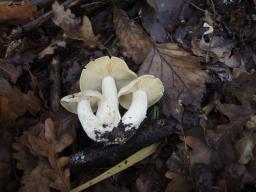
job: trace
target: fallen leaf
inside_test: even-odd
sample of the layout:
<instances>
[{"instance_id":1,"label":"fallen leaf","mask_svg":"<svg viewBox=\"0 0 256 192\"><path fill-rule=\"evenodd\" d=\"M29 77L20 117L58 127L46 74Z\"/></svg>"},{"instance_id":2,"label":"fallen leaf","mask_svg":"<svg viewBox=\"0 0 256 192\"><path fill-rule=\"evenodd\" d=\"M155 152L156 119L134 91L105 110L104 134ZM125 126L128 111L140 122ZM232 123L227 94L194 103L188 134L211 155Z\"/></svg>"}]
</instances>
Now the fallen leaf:
<instances>
[{"instance_id":1,"label":"fallen leaf","mask_svg":"<svg viewBox=\"0 0 256 192\"><path fill-rule=\"evenodd\" d=\"M204 57L208 60L207 58L210 56L217 59L219 61L224 63L228 66L232 68L239 67L241 63L241 57L238 53L236 54L232 54L232 50L235 46L235 44L233 41L224 39L223 37L217 36L213 36L211 40L208 42L205 41L203 37L200 40L192 39L192 50L195 55Z\"/></svg>"},{"instance_id":2,"label":"fallen leaf","mask_svg":"<svg viewBox=\"0 0 256 192\"><path fill-rule=\"evenodd\" d=\"M15 152L13 154L13 158L17 160L16 167L21 170L24 170L26 172L30 172L36 167L37 163L37 158L31 154L27 148L18 141L14 143L13 142L13 147L15 150Z\"/></svg>"},{"instance_id":3,"label":"fallen leaf","mask_svg":"<svg viewBox=\"0 0 256 192\"><path fill-rule=\"evenodd\" d=\"M50 179L50 184L49 186L54 189L56 189L63 192L68 192L70 187L69 184L69 180L70 174L68 169L65 169L60 172L58 172L54 169L45 169L43 170L42 171L42 175ZM58 164L58 168L59 166L62 170L62 166L61 168Z\"/></svg>"},{"instance_id":4,"label":"fallen leaf","mask_svg":"<svg viewBox=\"0 0 256 192\"><path fill-rule=\"evenodd\" d=\"M57 141L58 141L56 145L56 152L60 152L62 151L74 141L74 138L76 138L76 129L78 125L78 120L76 116L70 113L66 113L66 111L64 114L59 112L56 118L58 125L59 128L57 129L56 136Z\"/></svg>"},{"instance_id":5,"label":"fallen leaf","mask_svg":"<svg viewBox=\"0 0 256 192\"><path fill-rule=\"evenodd\" d=\"M37 12L37 7L34 5L26 3L17 4L13 4L11 5L8 3L4 3L6 4L0 4L0 23L23 23L33 19Z\"/></svg>"},{"instance_id":6,"label":"fallen leaf","mask_svg":"<svg viewBox=\"0 0 256 192\"><path fill-rule=\"evenodd\" d=\"M205 87L205 83L208 77L207 73L200 68L199 61L190 53L184 50L177 45L178 44L169 43L167 44L157 44L150 52L141 66L138 74L151 74L161 79L164 85L165 89L163 100L163 111L166 116L173 115L176 119L181 120L182 113L183 109L182 105L192 105L196 107L196 108L200 107L201 100L203 96Z\"/></svg>"},{"instance_id":7,"label":"fallen leaf","mask_svg":"<svg viewBox=\"0 0 256 192\"><path fill-rule=\"evenodd\" d=\"M236 118L232 119L229 123L223 124L218 125L215 130L207 130L207 138L209 142L210 143L216 148L221 148L222 142L228 140L232 141L236 135L241 133L243 129L243 127L249 119L249 116L237 116Z\"/></svg>"},{"instance_id":8,"label":"fallen leaf","mask_svg":"<svg viewBox=\"0 0 256 192\"><path fill-rule=\"evenodd\" d=\"M69 37L73 39L82 40L86 46L93 48L96 47L103 48L103 46L98 40L93 31L91 23L89 19L85 14L83 17L83 19L75 17L75 16L71 11L70 9L64 10L64 7L61 5L56 1L52 4L52 8L53 12L54 15L52 19L55 24L63 29L64 33Z\"/></svg>"},{"instance_id":9,"label":"fallen leaf","mask_svg":"<svg viewBox=\"0 0 256 192\"><path fill-rule=\"evenodd\" d=\"M44 49L38 54L38 58L40 59L44 58L44 57L49 55L53 55L56 48L57 49L58 47L62 47L65 48L66 46L66 42L62 40L57 40L59 41L54 41Z\"/></svg>"},{"instance_id":10,"label":"fallen leaf","mask_svg":"<svg viewBox=\"0 0 256 192\"><path fill-rule=\"evenodd\" d=\"M146 5L148 4L143 4L141 11L142 21L143 26L153 39L160 43L163 43L167 41L168 31L170 31L173 26L175 25L179 18L179 16L185 12L184 10L187 5L188 0L147 0L150 6Z\"/></svg>"},{"instance_id":11,"label":"fallen leaf","mask_svg":"<svg viewBox=\"0 0 256 192\"><path fill-rule=\"evenodd\" d=\"M49 188L50 182L50 180L42 175L42 171L47 168L48 168L48 166L46 162L41 161L40 163L39 161L39 165L30 172L25 173L22 178L21 183L24 185L20 188L20 192L29 192L33 191L42 192L50 192L50 186Z\"/></svg>"},{"instance_id":12,"label":"fallen leaf","mask_svg":"<svg viewBox=\"0 0 256 192\"><path fill-rule=\"evenodd\" d=\"M249 108L239 105L233 104L223 104L219 102L221 101L215 101L214 103L217 111L223 114L229 118L229 120L233 120L235 118L239 116L248 116L254 112Z\"/></svg>"},{"instance_id":13,"label":"fallen leaf","mask_svg":"<svg viewBox=\"0 0 256 192\"><path fill-rule=\"evenodd\" d=\"M21 66L15 66L11 64L8 60L0 60L0 73L5 77L11 81L12 83L16 83L17 79L21 76L22 72L22 70Z\"/></svg>"},{"instance_id":14,"label":"fallen leaf","mask_svg":"<svg viewBox=\"0 0 256 192\"><path fill-rule=\"evenodd\" d=\"M55 126L52 121L51 119L47 119L45 122L44 130L39 133L41 134L37 135L34 135L29 132L25 131L22 137L21 138L21 142L29 148L34 155L45 157L52 157L53 154L62 152L66 147L70 145L73 141L74 140L73 135L70 135L64 132L60 137L59 135L59 140L57 139L56 134Z\"/></svg>"},{"instance_id":15,"label":"fallen leaf","mask_svg":"<svg viewBox=\"0 0 256 192\"><path fill-rule=\"evenodd\" d=\"M256 92L256 88L254 85L256 80L256 76L254 73L250 74L242 73L238 78L230 82L226 82L223 86L222 90L224 97L226 103L231 103L238 104L242 106L248 111L249 111L253 108L254 104L253 97Z\"/></svg>"},{"instance_id":16,"label":"fallen leaf","mask_svg":"<svg viewBox=\"0 0 256 192\"><path fill-rule=\"evenodd\" d=\"M115 26L115 31L117 36L119 40L119 44L121 48L124 55L128 57L133 59L136 64L140 64L145 58L149 52L152 46L150 39L140 26L135 23L134 21L130 20L126 12L120 9L114 9L113 16L113 22Z\"/></svg>"},{"instance_id":17,"label":"fallen leaf","mask_svg":"<svg viewBox=\"0 0 256 192\"><path fill-rule=\"evenodd\" d=\"M254 158L253 151L255 144L255 137L252 135L248 133L243 136L243 137L238 140L235 147L238 154L238 162L241 164L246 164L251 160Z\"/></svg>"},{"instance_id":18,"label":"fallen leaf","mask_svg":"<svg viewBox=\"0 0 256 192\"><path fill-rule=\"evenodd\" d=\"M30 187L36 187L30 184L31 175L34 176L34 174L39 174L48 182L44 183L49 189L49 187L65 192L69 191L70 186L69 182L69 178L70 174L68 169L64 167L69 163L69 157L59 157L59 153L61 152L68 146L72 143L74 139L73 135L69 135L70 132L67 132L66 128L64 128L64 131L60 131L58 136L56 128L60 129L62 127L57 127L51 118L45 120L44 129L34 132L32 128L30 131L25 131L19 139L20 144L21 143L29 149L31 153L38 157L40 160L37 167L32 170L31 172L27 171L27 174L23 176L23 185ZM65 122L69 124L69 119ZM37 124L37 127L41 125ZM23 160L19 158L18 160Z\"/></svg>"},{"instance_id":19,"label":"fallen leaf","mask_svg":"<svg viewBox=\"0 0 256 192\"><path fill-rule=\"evenodd\" d=\"M202 163L208 165L210 164L211 156L212 156L212 152L210 148L200 139L195 137L187 136L184 141L185 143L186 144L192 148L192 150L189 158L191 167L192 167L196 164Z\"/></svg>"},{"instance_id":20,"label":"fallen leaf","mask_svg":"<svg viewBox=\"0 0 256 192\"><path fill-rule=\"evenodd\" d=\"M17 39L15 39L9 42L7 46L5 54L5 58L9 58L13 55L18 52L23 52L26 48L27 46L28 48L29 42L28 43L27 38L24 38L20 39L15 40Z\"/></svg>"},{"instance_id":21,"label":"fallen leaf","mask_svg":"<svg viewBox=\"0 0 256 192\"><path fill-rule=\"evenodd\" d=\"M23 115L28 111L29 112L33 115L37 114L41 109L41 103L39 99L31 92L26 93L28 94L23 94L18 88L14 86L12 87L9 83L9 82L2 78L0 78L0 104L1 102L0 109L0 124L6 126L13 123L19 117Z\"/></svg>"}]
</instances>

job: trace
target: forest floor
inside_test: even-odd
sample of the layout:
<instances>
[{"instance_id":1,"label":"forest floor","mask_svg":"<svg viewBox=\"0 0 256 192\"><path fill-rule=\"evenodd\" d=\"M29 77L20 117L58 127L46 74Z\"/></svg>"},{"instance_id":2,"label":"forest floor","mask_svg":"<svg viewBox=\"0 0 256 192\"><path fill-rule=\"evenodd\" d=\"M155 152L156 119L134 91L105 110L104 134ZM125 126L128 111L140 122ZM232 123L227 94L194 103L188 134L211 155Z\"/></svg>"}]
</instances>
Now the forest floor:
<instances>
[{"instance_id":1,"label":"forest floor","mask_svg":"<svg viewBox=\"0 0 256 192\"><path fill-rule=\"evenodd\" d=\"M85 190L86 191L137 192L186 192L190 191L243 192L256 191L256 77L255 73L256 63L256 0L132 0L69 0L56 2L52 0L10 1L0 0L0 183L0 191L12 192L16 191L29 192L68 191L95 177L149 144L159 143L155 153L127 169ZM150 74L159 78L163 83L165 90L160 102L148 109L147 116L135 138L119 147L97 144L87 137L76 115L65 110L60 104L61 97L80 91L79 80L82 70L88 62L103 56L115 56L123 59L132 71L139 75ZM79 150L89 154L90 165L79 162ZM153 131L149 137L146 133L149 129ZM138 137L143 139L135 142ZM114 160L108 160L115 155Z\"/></svg>"}]
</instances>

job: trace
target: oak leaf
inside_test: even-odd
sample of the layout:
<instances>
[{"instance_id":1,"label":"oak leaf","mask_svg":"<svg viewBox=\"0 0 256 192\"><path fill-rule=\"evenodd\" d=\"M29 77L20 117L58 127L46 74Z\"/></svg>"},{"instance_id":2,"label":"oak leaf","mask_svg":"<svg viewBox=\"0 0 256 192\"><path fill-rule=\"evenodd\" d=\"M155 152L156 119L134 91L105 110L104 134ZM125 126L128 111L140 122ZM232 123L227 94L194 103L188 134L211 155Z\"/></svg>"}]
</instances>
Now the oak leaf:
<instances>
[{"instance_id":1,"label":"oak leaf","mask_svg":"<svg viewBox=\"0 0 256 192\"><path fill-rule=\"evenodd\" d=\"M64 7L61 5L56 1L52 6L53 13L54 15L52 21L58 26L63 29L64 33L69 37L73 39L82 40L86 46L93 48L96 47L103 48L103 46L98 40L93 31L91 23L89 19L86 15L84 15L82 20L74 15L71 11L70 9L64 10Z\"/></svg>"},{"instance_id":2,"label":"oak leaf","mask_svg":"<svg viewBox=\"0 0 256 192\"><path fill-rule=\"evenodd\" d=\"M33 191L42 192L50 192L50 186L49 188L50 182L50 180L42 175L42 171L48 167L47 163L42 161L41 161L37 167L35 168L30 172L25 173L22 178L21 182L23 185L20 190L20 192L29 192Z\"/></svg>"},{"instance_id":3,"label":"oak leaf","mask_svg":"<svg viewBox=\"0 0 256 192\"><path fill-rule=\"evenodd\" d=\"M173 115L176 119L180 120L182 115L183 108L182 105L192 105L199 109L200 103L203 96L205 87L205 83L208 77L207 73L203 70L201 68L199 64L199 60L190 53L180 48L177 44L171 43L166 44L156 44L151 50L141 66L138 74L151 74L161 79L164 85L165 89L163 100L163 111L166 116Z\"/></svg>"},{"instance_id":4,"label":"oak leaf","mask_svg":"<svg viewBox=\"0 0 256 192\"><path fill-rule=\"evenodd\" d=\"M68 146L72 143L74 139L74 135L70 131L68 132L65 126L69 126L70 129L72 129L69 125L73 122L73 118L67 116L63 122L59 122L57 127L57 123L53 122L50 118L45 120L44 127L38 132L33 128L28 131L24 132L22 136L17 140L22 144L28 148L32 154L38 158L37 166L31 170L32 169L26 169L26 173L23 177L24 191L37 191L35 187L31 182L32 176L40 175L37 177L42 177L42 185L46 185L44 190L50 190L47 188L53 188L65 192L69 191L70 186L69 182L69 178L70 174L69 169L65 168L69 161L69 157L60 157L59 154L61 152ZM23 158L22 151L18 151L16 157L20 165L25 165L27 160ZM16 147L17 151L22 147ZM40 122L37 126L41 126ZM63 123L68 124L63 126ZM40 185L40 180L39 184L36 185Z\"/></svg>"}]
</instances>

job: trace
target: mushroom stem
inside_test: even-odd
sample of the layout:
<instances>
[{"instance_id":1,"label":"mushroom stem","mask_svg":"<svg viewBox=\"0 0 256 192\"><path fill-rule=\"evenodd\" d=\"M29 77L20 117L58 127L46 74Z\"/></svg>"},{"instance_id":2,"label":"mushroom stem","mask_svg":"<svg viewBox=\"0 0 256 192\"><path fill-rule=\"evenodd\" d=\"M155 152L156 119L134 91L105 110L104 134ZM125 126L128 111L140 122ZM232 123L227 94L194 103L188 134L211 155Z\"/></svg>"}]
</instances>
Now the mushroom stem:
<instances>
[{"instance_id":1,"label":"mushroom stem","mask_svg":"<svg viewBox=\"0 0 256 192\"><path fill-rule=\"evenodd\" d=\"M117 126L121 118L119 111L119 105L117 93L117 90L114 78L110 76L107 76L103 78L102 83L102 92L103 98L102 102L99 107L96 115L102 123L103 127L105 128L109 128L113 129L116 125Z\"/></svg>"},{"instance_id":2,"label":"mushroom stem","mask_svg":"<svg viewBox=\"0 0 256 192\"><path fill-rule=\"evenodd\" d=\"M103 128L101 123L99 119L95 116L91 108L90 102L87 100L83 100L79 102L77 106L77 111L78 117L81 123L84 130L88 136L89 137L94 140L96 140L96 135L97 131L100 132L102 132Z\"/></svg>"},{"instance_id":3,"label":"mushroom stem","mask_svg":"<svg viewBox=\"0 0 256 192\"><path fill-rule=\"evenodd\" d=\"M136 90L138 91L133 92L132 98L132 102L128 110L124 115L122 118L122 122L126 127L125 131L127 131L133 128L138 129L138 128L143 120L145 119L146 115L148 102L147 101L147 95L145 91L141 90Z\"/></svg>"}]
</instances>

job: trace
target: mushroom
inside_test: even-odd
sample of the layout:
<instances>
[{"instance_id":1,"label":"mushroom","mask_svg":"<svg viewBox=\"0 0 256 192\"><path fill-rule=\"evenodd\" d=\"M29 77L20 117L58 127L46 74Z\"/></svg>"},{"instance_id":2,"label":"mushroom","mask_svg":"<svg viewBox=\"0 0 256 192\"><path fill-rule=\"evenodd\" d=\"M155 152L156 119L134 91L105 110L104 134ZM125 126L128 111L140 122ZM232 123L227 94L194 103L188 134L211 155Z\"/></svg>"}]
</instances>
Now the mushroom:
<instances>
[{"instance_id":1,"label":"mushroom","mask_svg":"<svg viewBox=\"0 0 256 192\"><path fill-rule=\"evenodd\" d=\"M126 85L138 76L129 69L126 63L122 60L116 57L110 57L106 56L97 59L88 63L85 68L82 72L80 79L80 88L82 92L87 98L83 97L80 96L81 92L76 94L77 98L71 100L69 95L62 99L62 105L68 110L72 112L77 112L80 121L87 135L95 141L100 142L105 142L112 143L109 138L105 137L107 132L111 132L114 127L117 127L121 119L119 111L119 105L117 93L120 88ZM101 97L95 93L97 92L102 92ZM92 112L97 110L96 115ZM99 108L95 110L95 106ZM91 96L89 100L88 96Z\"/></svg>"},{"instance_id":2,"label":"mushroom","mask_svg":"<svg viewBox=\"0 0 256 192\"><path fill-rule=\"evenodd\" d=\"M121 118L119 111L119 106L117 94L117 90L124 86L137 77L137 75L129 69L126 63L122 59L115 57L111 57L105 56L92 61L87 64L85 69L83 69L80 79L80 90L96 90L101 91L103 96L101 104L98 108L96 115L102 123L103 127L107 130L111 129L117 126Z\"/></svg>"},{"instance_id":3,"label":"mushroom","mask_svg":"<svg viewBox=\"0 0 256 192\"><path fill-rule=\"evenodd\" d=\"M77 106L79 102L86 99L87 100L89 100L91 108L92 108L93 112L95 112L96 111L99 104L102 99L102 96L100 92L91 90L86 90L88 91L84 91L76 93L69 95L66 96L62 98L60 102L62 106L63 107L68 111L72 113L77 114Z\"/></svg>"},{"instance_id":4,"label":"mushroom","mask_svg":"<svg viewBox=\"0 0 256 192\"><path fill-rule=\"evenodd\" d=\"M102 100L102 95L98 91L90 90L86 90L88 91L84 91L69 95L62 98L60 102L63 107L67 110L73 113L78 114L82 112L83 115L79 116L78 116L84 130L90 139L96 140L96 136L95 131L98 132L103 131L103 127L100 125L100 121L97 118L94 113L97 110L98 104L99 106Z\"/></svg>"},{"instance_id":5,"label":"mushroom","mask_svg":"<svg viewBox=\"0 0 256 192\"><path fill-rule=\"evenodd\" d=\"M128 138L124 138L132 135L140 125L143 120L145 119L147 110L148 108L158 102L163 95L164 87L160 79L157 78L152 75L144 75L134 80L120 90L118 94L119 101L120 105L128 110L123 116L121 120L121 124L124 128L124 132L128 132L125 134L119 134L122 138L116 138L125 142Z\"/></svg>"}]
</instances>

